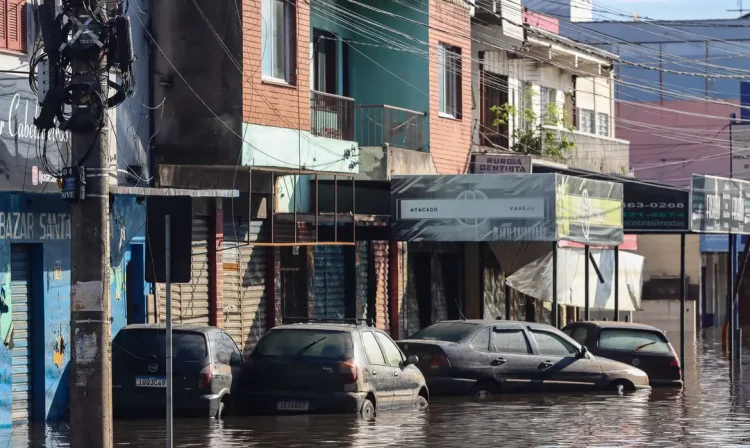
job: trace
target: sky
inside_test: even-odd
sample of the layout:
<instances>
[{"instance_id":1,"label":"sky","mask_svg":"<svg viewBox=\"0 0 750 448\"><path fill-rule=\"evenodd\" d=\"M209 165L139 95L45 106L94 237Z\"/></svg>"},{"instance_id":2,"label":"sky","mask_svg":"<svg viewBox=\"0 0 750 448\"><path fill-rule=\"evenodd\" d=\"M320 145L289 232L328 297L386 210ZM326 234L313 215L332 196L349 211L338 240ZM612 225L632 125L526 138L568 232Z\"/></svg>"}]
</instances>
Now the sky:
<instances>
[{"instance_id":1,"label":"sky","mask_svg":"<svg viewBox=\"0 0 750 448\"><path fill-rule=\"evenodd\" d=\"M626 18L608 13L612 11L629 14L635 11L642 17L665 20L708 19L717 19L736 18L740 15L738 11L727 12L727 10L739 9L740 0L594 0L595 9L594 16L595 20L621 20ZM750 14L750 0L742 0L744 9Z\"/></svg>"}]
</instances>

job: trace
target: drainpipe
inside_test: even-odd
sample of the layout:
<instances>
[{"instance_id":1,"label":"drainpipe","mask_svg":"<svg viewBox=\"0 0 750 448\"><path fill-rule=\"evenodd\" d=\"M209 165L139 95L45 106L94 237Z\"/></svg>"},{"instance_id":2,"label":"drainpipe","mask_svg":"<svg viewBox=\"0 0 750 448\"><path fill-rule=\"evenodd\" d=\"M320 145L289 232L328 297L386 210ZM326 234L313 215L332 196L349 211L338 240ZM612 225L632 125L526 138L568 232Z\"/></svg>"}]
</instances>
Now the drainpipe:
<instances>
[{"instance_id":1,"label":"drainpipe","mask_svg":"<svg viewBox=\"0 0 750 448\"><path fill-rule=\"evenodd\" d=\"M157 186L157 167L155 149L151 142L151 137L155 127L155 103L154 80L153 76L155 65L155 60L153 48L154 43L147 39L148 47L148 97L147 101L149 106L148 120L149 128L148 156L148 171L151 178L151 187ZM147 30L150 35L154 37L153 22L153 11L155 4L155 0L148 1L148 8L149 15L147 21Z\"/></svg>"}]
</instances>

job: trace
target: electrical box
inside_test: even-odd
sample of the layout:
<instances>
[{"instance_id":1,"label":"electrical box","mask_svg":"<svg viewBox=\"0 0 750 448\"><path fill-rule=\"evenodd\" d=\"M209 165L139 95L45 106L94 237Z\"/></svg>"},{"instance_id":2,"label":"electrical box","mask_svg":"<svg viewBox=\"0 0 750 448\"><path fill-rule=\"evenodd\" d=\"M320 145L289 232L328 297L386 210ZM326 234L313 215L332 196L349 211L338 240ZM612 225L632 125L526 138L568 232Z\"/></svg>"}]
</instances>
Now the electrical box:
<instances>
[{"instance_id":1,"label":"electrical box","mask_svg":"<svg viewBox=\"0 0 750 448\"><path fill-rule=\"evenodd\" d=\"M41 104L43 103L50 88L51 82L50 76L49 63L48 59L44 59L37 63L37 74L38 78L37 87L37 91L38 103Z\"/></svg>"},{"instance_id":2,"label":"electrical box","mask_svg":"<svg viewBox=\"0 0 750 448\"><path fill-rule=\"evenodd\" d=\"M73 202L85 201L86 195L85 167L66 167L62 169L61 182L61 190L62 188L61 198L66 201Z\"/></svg>"}]
</instances>

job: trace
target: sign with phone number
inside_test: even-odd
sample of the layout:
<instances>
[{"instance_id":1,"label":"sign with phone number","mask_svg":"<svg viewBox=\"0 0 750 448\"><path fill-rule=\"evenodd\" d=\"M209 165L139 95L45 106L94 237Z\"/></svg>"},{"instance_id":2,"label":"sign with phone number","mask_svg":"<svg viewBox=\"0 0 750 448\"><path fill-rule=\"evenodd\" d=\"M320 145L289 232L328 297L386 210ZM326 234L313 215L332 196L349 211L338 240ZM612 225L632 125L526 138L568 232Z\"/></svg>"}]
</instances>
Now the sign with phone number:
<instances>
[{"instance_id":1,"label":"sign with phone number","mask_svg":"<svg viewBox=\"0 0 750 448\"><path fill-rule=\"evenodd\" d=\"M677 233L689 231L689 191L680 189L632 181L624 181L624 232L652 232Z\"/></svg>"}]
</instances>

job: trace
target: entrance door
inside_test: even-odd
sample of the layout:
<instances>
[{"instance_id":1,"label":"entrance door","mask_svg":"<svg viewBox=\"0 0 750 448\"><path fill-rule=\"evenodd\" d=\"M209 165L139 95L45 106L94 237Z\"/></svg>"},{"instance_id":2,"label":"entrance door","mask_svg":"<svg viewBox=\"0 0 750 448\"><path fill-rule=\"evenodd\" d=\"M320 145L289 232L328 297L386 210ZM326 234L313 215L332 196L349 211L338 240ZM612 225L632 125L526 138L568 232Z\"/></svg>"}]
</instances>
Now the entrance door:
<instances>
[{"instance_id":1,"label":"entrance door","mask_svg":"<svg viewBox=\"0 0 750 448\"><path fill-rule=\"evenodd\" d=\"M127 312L127 324L146 323L146 302L144 282L145 277L144 254L144 244L130 244L130 256L126 263L126 288Z\"/></svg>"},{"instance_id":2,"label":"entrance door","mask_svg":"<svg viewBox=\"0 0 750 448\"><path fill-rule=\"evenodd\" d=\"M12 320L13 330L11 350L12 354L12 422L30 421L32 417L31 413L32 407L32 385L31 341L29 334L32 327L31 254L30 246L12 244L11 249L11 282Z\"/></svg>"}]
</instances>

